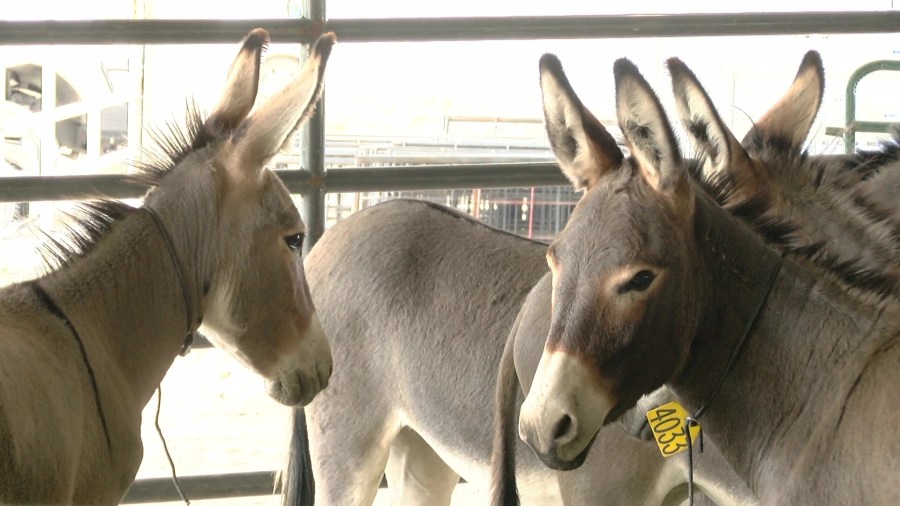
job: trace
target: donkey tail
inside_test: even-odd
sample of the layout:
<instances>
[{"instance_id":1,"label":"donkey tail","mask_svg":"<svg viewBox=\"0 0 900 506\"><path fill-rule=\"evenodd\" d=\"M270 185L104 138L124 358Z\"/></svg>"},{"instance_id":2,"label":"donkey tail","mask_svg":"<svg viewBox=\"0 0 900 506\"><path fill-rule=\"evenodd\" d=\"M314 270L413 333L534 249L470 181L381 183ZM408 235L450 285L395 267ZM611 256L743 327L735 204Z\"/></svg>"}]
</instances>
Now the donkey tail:
<instances>
[{"instance_id":1,"label":"donkey tail","mask_svg":"<svg viewBox=\"0 0 900 506\"><path fill-rule=\"evenodd\" d=\"M313 506L315 501L315 483L313 478L306 421L303 408L294 408L291 413L291 424L292 428L286 464L280 476L282 499L282 506Z\"/></svg>"},{"instance_id":2,"label":"donkey tail","mask_svg":"<svg viewBox=\"0 0 900 506\"><path fill-rule=\"evenodd\" d=\"M519 506L519 500L515 476L516 424L515 409L519 384L514 365L514 348L516 336L523 313L520 311L505 345L499 366L495 396L493 436L493 449L491 463L491 506Z\"/></svg>"}]
</instances>

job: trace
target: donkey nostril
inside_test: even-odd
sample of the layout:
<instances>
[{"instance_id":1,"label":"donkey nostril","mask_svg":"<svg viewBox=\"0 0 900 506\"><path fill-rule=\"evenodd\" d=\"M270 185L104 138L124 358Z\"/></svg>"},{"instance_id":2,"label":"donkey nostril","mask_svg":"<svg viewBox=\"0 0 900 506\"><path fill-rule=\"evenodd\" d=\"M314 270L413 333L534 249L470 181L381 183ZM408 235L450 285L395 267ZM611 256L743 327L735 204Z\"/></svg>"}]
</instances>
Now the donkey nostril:
<instances>
[{"instance_id":1,"label":"donkey nostril","mask_svg":"<svg viewBox=\"0 0 900 506\"><path fill-rule=\"evenodd\" d=\"M561 439L566 439L572 431L573 427L573 422L572 418L568 415L563 415L563 416L556 425L553 432L553 438L558 444Z\"/></svg>"}]
</instances>

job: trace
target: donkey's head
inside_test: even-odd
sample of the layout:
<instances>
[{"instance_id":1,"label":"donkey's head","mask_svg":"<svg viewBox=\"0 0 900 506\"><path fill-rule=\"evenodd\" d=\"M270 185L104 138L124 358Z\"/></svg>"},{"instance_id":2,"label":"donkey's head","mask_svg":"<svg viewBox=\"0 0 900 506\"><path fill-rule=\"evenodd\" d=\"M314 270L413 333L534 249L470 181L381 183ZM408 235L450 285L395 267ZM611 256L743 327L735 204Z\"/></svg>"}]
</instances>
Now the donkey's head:
<instances>
[{"instance_id":1,"label":"donkey's head","mask_svg":"<svg viewBox=\"0 0 900 506\"><path fill-rule=\"evenodd\" d=\"M696 251L692 242L693 191L672 131L657 98L633 64L623 59L615 63L617 117L633 157L626 158L613 138L577 98L554 55L544 55L540 67L545 120L551 146L565 175L584 193L565 228L549 248L547 258L552 274L552 315L549 335L530 391L521 410L520 435L549 467L564 469L580 466L599 428L633 406L639 397L674 377L685 364L698 315Z\"/></svg>"},{"instance_id":2,"label":"donkey's head","mask_svg":"<svg viewBox=\"0 0 900 506\"><path fill-rule=\"evenodd\" d=\"M204 205L195 204L192 212L209 215L197 217L195 227L184 226L184 234L201 237L195 251L183 252L183 256L197 263L198 279L189 281L199 293L204 329L214 342L267 379L268 394L283 404L308 403L328 382L332 366L330 348L317 319L307 284L301 254L306 229L287 189L273 172L264 166L285 145L300 123L308 117L321 94L324 70L335 36L327 33L315 42L304 70L280 92L251 111L256 100L261 54L270 38L264 29L251 30L231 67L225 91L207 120L196 126L190 148L185 150L175 167L162 176L159 187L148 196L147 205L161 209L186 208L185 200L205 201ZM186 195L184 188L199 188L205 195Z\"/></svg>"}]
</instances>

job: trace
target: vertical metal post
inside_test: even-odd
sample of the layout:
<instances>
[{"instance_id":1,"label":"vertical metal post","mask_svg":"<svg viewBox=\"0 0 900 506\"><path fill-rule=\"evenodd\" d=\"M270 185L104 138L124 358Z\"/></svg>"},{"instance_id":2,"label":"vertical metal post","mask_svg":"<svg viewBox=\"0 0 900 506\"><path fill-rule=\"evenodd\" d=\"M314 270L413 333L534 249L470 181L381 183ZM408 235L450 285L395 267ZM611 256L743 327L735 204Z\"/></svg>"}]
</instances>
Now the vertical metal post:
<instances>
[{"instance_id":1,"label":"vertical metal post","mask_svg":"<svg viewBox=\"0 0 900 506\"><path fill-rule=\"evenodd\" d=\"M300 212L306 226L306 235L303 251L306 256L324 232L325 226L325 201L324 178L325 174L324 153L324 93L312 116L302 130L302 157L303 165L311 174L310 183L306 192L302 196L302 203ZM293 433L290 452L298 458L284 471L288 473L297 472L302 468L311 469L312 465L309 450L308 430L306 425L305 414L302 408L292 408L291 421ZM303 0L301 14L314 22L318 21L324 25L325 17L325 0ZM305 477L295 476L301 482L297 497L284 497L286 502L295 500L299 503L314 503L315 483ZM311 44L305 47L304 63L309 55Z\"/></svg>"},{"instance_id":2,"label":"vertical metal post","mask_svg":"<svg viewBox=\"0 0 900 506\"><path fill-rule=\"evenodd\" d=\"M301 214L307 229L304 251L308 252L321 236L325 228L325 197L326 193L323 186L325 172L324 159L324 94L314 114L307 123L304 130L303 165L312 175L310 186L302 198ZM324 23L325 19L325 0L308 0L304 5L304 15L312 21Z\"/></svg>"}]
</instances>

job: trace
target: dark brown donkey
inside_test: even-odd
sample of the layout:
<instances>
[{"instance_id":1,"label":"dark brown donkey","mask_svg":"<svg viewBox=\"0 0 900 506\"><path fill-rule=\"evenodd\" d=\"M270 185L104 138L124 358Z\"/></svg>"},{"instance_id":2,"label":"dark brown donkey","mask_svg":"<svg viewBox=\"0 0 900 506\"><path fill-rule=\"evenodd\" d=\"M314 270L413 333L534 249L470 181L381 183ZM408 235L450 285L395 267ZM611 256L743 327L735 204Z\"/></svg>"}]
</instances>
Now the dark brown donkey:
<instances>
[{"instance_id":1,"label":"dark brown donkey","mask_svg":"<svg viewBox=\"0 0 900 506\"><path fill-rule=\"evenodd\" d=\"M667 384L691 412L704 411L700 423L738 475L745 479L762 504L898 504L900 489L895 485L898 439L893 430L895 407L900 400L900 302L890 294L875 294L854 288L799 255L780 256L749 228L705 195L691 180L658 100L632 63L622 60L615 64L617 116L635 157L627 163L612 163L621 153L613 141L579 121L568 122L555 142L573 153L568 171L588 189L561 234L549 249L553 305L549 336L530 391L521 409L519 432L545 464L560 469L575 467L583 460L602 426L618 418L644 394ZM578 119L581 106L560 92L560 105Z\"/></svg>"},{"instance_id":2,"label":"dark brown donkey","mask_svg":"<svg viewBox=\"0 0 900 506\"><path fill-rule=\"evenodd\" d=\"M814 51L805 56L796 78L784 97L769 110L747 136L749 147L745 150L725 127L704 90L691 72L679 60L670 60L674 89L683 121L698 148L710 157L701 165L692 165L692 174L734 214L746 220L779 250L804 252L842 276L852 271L846 266L863 262L834 263L834 257L849 258L852 251L872 251L879 255L891 250L893 238L867 234L866 226L883 227L880 217L885 214L866 212L873 204L853 196L864 187L863 175L882 174L893 158L889 143L882 151L849 156L806 157L800 148L820 104L824 79L820 60ZM543 280L529 294L509 339L498 377L498 389L493 494L494 504L515 504L514 483L510 472L513 455L506 450L514 437L515 414L512 409L519 381L527 394L549 330L550 321L550 289L548 280ZM601 473L591 465L597 460L589 458L578 471L559 473L560 487L569 504L578 504L601 494L590 477ZM543 97L548 100L546 121L551 139L558 139L566 117L550 115L563 110L554 103L559 86L571 90L555 59L546 57L545 62L553 62L544 81L550 90ZM718 455L712 452L697 461L699 466L710 466L703 474L708 483L697 483L700 490L729 484L730 480L715 476L714 471L722 468ZM897 262L877 266L870 260L868 270L876 280L885 280ZM671 400L671 394L664 388L642 402L652 408ZM815 225L822 220L805 220L809 216L838 216L824 231ZM631 432L645 424L644 410L637 410L628 417L638 424ZM713 488L712 498L741 498L740 490L728 490L726 494L716 494ZM562 146L554 145L563 165L570 163ZM871 284L867 277L860 277L862 287ZM849 209L847 218L841 215L841 207ZM596 443L591 456L599 452ZM511 373L514 355L515 375Z\"/></svg>"}]
</instances>

